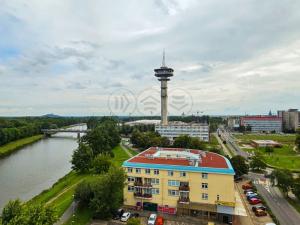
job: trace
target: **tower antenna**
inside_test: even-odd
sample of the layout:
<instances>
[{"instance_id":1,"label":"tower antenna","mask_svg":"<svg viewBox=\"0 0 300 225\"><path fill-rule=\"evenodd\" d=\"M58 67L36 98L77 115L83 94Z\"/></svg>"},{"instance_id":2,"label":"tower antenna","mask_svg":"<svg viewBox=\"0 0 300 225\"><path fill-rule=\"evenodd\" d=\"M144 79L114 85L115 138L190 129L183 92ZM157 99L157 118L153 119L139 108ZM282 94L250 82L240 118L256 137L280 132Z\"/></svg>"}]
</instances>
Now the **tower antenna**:
<instances>
[{"instance_id":1,"label":"tower antenna","mask_svg":"<svg viewBox=\"0 0 300 225\"><path fill-rule=\"evenodd\" d=\"M165 62L165 49L163 49L163 56L162 63L162 67L166 67Z\"/></svg>"}]
</instances>

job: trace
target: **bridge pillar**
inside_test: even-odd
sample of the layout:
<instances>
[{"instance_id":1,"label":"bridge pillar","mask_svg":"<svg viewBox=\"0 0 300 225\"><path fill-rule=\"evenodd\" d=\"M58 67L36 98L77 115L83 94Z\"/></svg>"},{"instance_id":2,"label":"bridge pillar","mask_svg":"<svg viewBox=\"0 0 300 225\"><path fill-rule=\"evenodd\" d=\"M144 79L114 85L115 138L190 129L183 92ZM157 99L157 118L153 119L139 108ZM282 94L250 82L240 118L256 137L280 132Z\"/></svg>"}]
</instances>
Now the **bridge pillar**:
<instances>
[{"instance_id":1,"label":"bridge pillar","mask_svg":"<svg viewBox=\"0 0 300 225\"><path fill-rule=\"evenodd\" d=\"M78 132L77 135L77 139L80 139L80 132Z\"/></svg>"}]
</instances>

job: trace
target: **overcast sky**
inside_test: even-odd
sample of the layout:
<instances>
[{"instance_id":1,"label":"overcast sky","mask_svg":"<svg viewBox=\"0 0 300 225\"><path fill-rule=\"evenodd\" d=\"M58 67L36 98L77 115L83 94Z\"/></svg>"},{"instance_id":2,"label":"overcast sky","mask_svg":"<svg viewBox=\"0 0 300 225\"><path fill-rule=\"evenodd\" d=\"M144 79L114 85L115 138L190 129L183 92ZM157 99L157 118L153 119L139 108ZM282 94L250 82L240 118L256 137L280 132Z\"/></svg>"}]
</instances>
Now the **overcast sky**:
<instances>
[{"instance_id":1,"label":"overcast sky","mask_svg":"<svg viewBox=\"0 0 300 225\"><path fill-rule=\"evenodd\" d=\"M224 1L205 0L110 0L0 0L0 116L41 115L48 113L63 115L108 115L112 113L139 115L145 113L140 110L143 99L148 96L159 99L159 82L154 76L153 69L161 66L163 48L166 52L166 64L174 69L174 75L169 83L169 93L181 90L188 104L188 108L170 107L170 114L193 113L200 112L206 114L266 114L271 109L274 113L277 109L300 108L300 1L277 0L255 1L228 0ZM150 109L152 114L159 114L159 110ZM123 108L123 112L115 112L118 107Z\"/></svg>"}]
</instances>

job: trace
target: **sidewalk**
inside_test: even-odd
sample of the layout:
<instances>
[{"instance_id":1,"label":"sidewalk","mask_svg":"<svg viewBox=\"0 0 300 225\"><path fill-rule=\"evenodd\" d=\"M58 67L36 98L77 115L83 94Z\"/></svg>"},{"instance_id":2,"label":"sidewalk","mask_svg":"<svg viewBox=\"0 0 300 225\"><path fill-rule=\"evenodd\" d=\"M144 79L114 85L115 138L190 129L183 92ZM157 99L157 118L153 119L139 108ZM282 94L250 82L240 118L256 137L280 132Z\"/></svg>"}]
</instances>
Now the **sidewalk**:
<instances>
[{"instance_id":1,"label":"sidewalk","mask_svg":"<svg viewBox=\"0 0 300 225\"><path fill-rule=\"evenodd\" d=\"M77 207L78 203L76 203L73 201L67 210L66 210L57 223L53 224L56 225L61 225L68 221L69 218L71 218L75 211Z\"/></svg>"}]
</instances>

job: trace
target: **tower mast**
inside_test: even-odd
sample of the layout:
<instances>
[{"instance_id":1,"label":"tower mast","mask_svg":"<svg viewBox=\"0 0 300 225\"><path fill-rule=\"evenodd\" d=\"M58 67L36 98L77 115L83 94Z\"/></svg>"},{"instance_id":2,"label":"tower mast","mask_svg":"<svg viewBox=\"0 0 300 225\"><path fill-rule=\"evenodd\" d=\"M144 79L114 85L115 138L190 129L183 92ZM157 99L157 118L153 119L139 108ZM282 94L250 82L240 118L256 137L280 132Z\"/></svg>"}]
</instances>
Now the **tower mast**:
<instances>
[{"instance_id":1,"label":"tower mast","mask_svg":"<svg viewBox=\"0 0 300 225\"><path fill-rule=\"evenodd\" d=\"M167 86L167 82L169 81L171 76L173 76L173 74L174 70L172 68L168 68L165 64L165 51L163 51L163 54L162 65L160 68L156 69L154 69L155 75L161 83L161 124L164 125L168 125L168 107L167 109L168 101Z\"/></svg>"}]
</instances>

